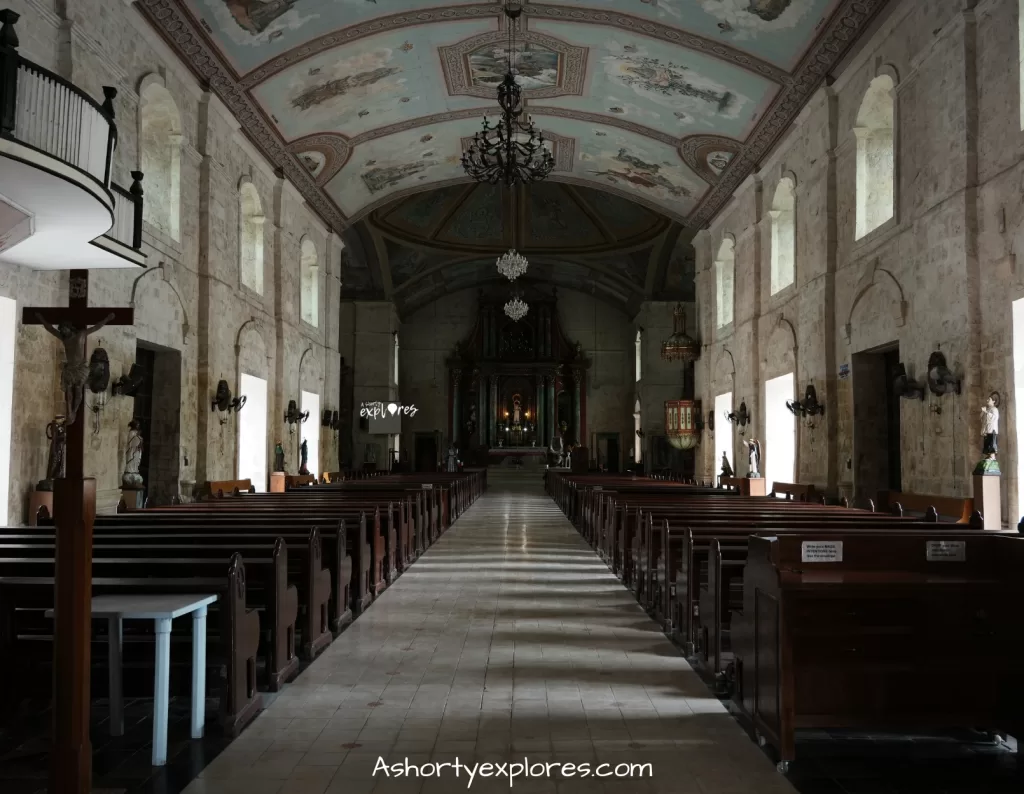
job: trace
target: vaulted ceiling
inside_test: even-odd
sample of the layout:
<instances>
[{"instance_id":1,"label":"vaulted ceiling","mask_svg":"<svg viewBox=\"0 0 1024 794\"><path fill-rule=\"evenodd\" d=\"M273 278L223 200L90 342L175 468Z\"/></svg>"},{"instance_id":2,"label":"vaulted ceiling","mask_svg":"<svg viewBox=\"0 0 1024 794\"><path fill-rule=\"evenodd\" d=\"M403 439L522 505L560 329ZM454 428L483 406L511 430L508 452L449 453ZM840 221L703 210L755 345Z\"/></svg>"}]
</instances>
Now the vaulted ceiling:
<instances>
[{"instance_id":1,"label":"vaulted ceiling","mask_svg":"<svg viewBox=\"0 0 1024 794\"><path fill-rule=\"evenodd\" d=\"M556 165L549 181L600 189L695 230L707 222L766 154L834 64L843 56L886 0L524 0L518 63L528 109L554 147ZM137 0L145 16L237 116L251 139L295 183L322 218L338 231L414 194L468 182L459 163L465 141L479 129L482 115L496 112L495 86L505 69L506 20L499 0Z\"/></svg>"}]
</instances>

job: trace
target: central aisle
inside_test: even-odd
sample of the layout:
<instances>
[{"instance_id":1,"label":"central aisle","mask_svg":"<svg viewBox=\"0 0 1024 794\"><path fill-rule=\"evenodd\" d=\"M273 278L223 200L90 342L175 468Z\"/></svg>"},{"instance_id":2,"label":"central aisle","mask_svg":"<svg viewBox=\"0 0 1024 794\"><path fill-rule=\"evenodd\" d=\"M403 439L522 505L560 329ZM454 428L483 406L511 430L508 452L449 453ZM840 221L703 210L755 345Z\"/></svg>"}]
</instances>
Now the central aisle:
<instances>
[{"instance_id":1,"label":"central aisle","mask_svg":"<svg viewBox=\"0 0 1024 794\"><path fill-rule=\"evenodd\" d=\"M432 778L395 778L373 770L379 763L421 765L430 762L559 762L569 764L652 764L645 777L565 777L553 765L551 776L526 778L474 779L471 792L671 792L675 794L776 794L795 791L751 741L543 491L537 477L497 480L483 497L244 732L186 789L187 794L362 794L373 792L434 793L467 791L468 775L447 769Z\"/></svg>"}]
</instances>

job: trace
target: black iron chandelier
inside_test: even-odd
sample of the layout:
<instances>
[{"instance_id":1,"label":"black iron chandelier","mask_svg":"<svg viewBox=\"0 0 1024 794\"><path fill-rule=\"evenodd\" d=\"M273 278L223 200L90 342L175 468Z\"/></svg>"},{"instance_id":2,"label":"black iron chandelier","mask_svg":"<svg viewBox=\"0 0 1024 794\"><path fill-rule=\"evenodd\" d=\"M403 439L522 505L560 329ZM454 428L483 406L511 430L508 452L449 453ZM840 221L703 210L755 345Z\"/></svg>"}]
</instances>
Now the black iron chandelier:
<instances>
[{"instance_id":1,"label":"black iron chandelier","mask_svg":"<svg viewBox=\"0 0 1024 794\"><path fill-rule=\"evenodd\" d=\"M554 156L545 143L543 133L536 130L531 117L525 118L521 86L515 80L513 61L515 50L515 30L523 9L520 3L506 3L503 10L506 17L509 36L508 55L508 70L497 90L498 103L501 109L501 118L493 125L484 117L482 130L475 134L473 141L461 157L465 173L477 181L492 184L502 183L508 188L520 183L531 183L545 179L554 167Z\"/></svg>"}]
</instances>

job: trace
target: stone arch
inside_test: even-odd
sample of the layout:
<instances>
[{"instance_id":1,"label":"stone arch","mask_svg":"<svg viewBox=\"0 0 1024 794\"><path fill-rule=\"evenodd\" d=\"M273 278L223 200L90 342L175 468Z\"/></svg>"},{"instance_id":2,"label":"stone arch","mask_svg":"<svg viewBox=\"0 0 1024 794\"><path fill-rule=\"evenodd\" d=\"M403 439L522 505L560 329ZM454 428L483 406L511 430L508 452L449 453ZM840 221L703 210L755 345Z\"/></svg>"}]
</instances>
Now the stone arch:
<instances>
[{"instance_id":1,"label":"stone arch","mask_svg":"<svg viewBox=\"0 0 1024 794\"><path fill-rule=\"evenodd\" d=\"M892 219L895 214L896 154L895 147L896 81L891 73L882 70L870 83L859 106L853 131L856 139L856 218L855 239L860 239Z\"/></svg>"},{"instance_id":2,"label":"stone arch","mask_svg":"<svg viewBox=\"0 0 1024 794\"><path fill-rule=\"evenodd\" d=\"M300 313L302 320L317 328L319 319L319 299L320 271L318 250L313 242L307 234L300 240Z\"/></svg>"},{"instance_id":3,"label":"stone arch","mask_svg":"<svg viewBox=\"0 0 1024 794\"><path fill-rule=\"evenodd\" d=\"M239 224L238 229L239 264L240 284L262 295L264 282L264 224L266 219L259 194L255 186L248 177L244 177L239 181L238 194Z\"/></svg>"},{"instance_id":4,"label":"stone arch","mask_svg":"<svg viewBox=\"0 0 1024 794\"><path fill-rule=\"evenodd\" d=\"M148 74L139 83L139 167L145 178L145 200L143 204L143 216L145 221L175 241L180 240L181 174L181 148L183 140L181 116L177 104L159 74Z\"/></svg>"},{"instance_id":5,"label":"stone arch","mask_svg":"<svg viewBox=\"0 0 1024 794\"><path fill-rule=\"evenodd\" d=\"M771 220L770 294L774 295L794 283L795 279L796 247L796 181L788 176L783 176L777 185L772 201L772 207L768 214Z\"/></svg>"},{"instance_id":6,"label":"stone arch","mask_svg":"<svg viewBox=\"0 0 1024 794\"><path fill-rule=\"evenodd\" d=\"M187 310L180 293L168 274L164 261L160 262L156 267L148 269L136 278L132 283L129 306L143 310L136 314L136 327L148 325L160 327L151 329L160 334L167 334L167 329L177 322L181 329L181 345L187 344L190 327ZM140 297L148 292L156 292L160 297L155 306L156 313L148 307L153 301L142 301ZM155 317L166 318L167 322L153 322ZM168 306L174 313L173 320L169 319ZM168 290L173 296L174 300L166 300ZM156 280L146 278L155 274L160 277ZM145 279L151 283L141 283ZM173 308L176 301L177 309Z\"/></svg>"},{"instance_id":7,"label":"stone arch","mask_svg":"<svg viewBox=\"0 0 1024 794\"><path fill-rule=\"evenodd\" d=\"M320 394L322 389L323 377L321 363L315 349L311 346L305 349L300 358L297 375L299 391L305 391Z\"/></svg>"},{"instance_id":8,"label":"stone arch","mask_svg":"<svg viewBox=\"0 0 1024 794\"><path fill-rule=\"evenodd\" d=\"M781 313L771 328L766 349L767 355L763 363L763 380L768 380L774 377L790 372L796 374L797 354L798 344L796 330L793 324Z\"/></svg>"},{"instance_id":9,"label":"stone arch","mask_svg":"<svg viewBox=\"0 0 1024 794\"><path fill-rule=\"evenodd\" d=\"M716 292L716 328L720 328L730 325L733 321L735 296L735 253L736 241L734 236L729 233L725 233L718 249L714 263Z\"/></svg>"},{"instance_id":10,"label":"stone arch","mask_svg":"<svg viewBox=\"0 0 1024 794\"><path fill-rule=\"evenodd\" d=\"M736 370L734 356L728 348L723 347L715 358L713 367L711 371L711 381L715 395L729 391L734 391Z\"/></svg>"},{"instance_id":11,"label":"stone arch","mask_svg":"<svg viewBox=\"0 0 1024 794\"><path fill-rule=\"evenodd\" d=\"M243 373L261 378L269 381L270 361L267 343L264 337L264 330L260 322L254 318L250 318L240 326L236 336L235 349L237 366L236 381L236 387Z\"/></svg>"},{"instance_id":12,"label":"stone arch","mask_svg":"<svg viewBox=\"0 0 1024 794\"><path fill-rule=\"evenodd\" d=\"M879 260L875 258L868 266L863 276L858 281L843 330L843 334L848 344L857 349L865 349L890 341L896 330L905 324L909 308L902 285L892 272L880 266ZM870 310L870 322L865 324L869 331L854 338L854 316L860 306L865 306L864 312Z\"/></svg>"}]
</instances>

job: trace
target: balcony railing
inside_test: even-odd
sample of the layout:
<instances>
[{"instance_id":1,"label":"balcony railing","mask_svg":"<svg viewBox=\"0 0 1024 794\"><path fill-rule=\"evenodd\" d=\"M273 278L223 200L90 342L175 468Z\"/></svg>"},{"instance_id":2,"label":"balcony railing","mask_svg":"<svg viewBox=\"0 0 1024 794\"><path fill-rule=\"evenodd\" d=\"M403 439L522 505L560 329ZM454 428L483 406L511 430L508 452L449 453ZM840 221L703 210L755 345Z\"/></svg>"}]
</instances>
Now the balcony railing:
<instances>
[{"instance_id":1,"label":"balcony railing","mask_svg":"<svg viewBox=\"0 0 1024 794\"><path fill-rule=\"evenodd\" d=\"M142 211L142 172L132 171L132 188L126 190L111 182L111 162L117 139L113 102L118 92L113 87L103 86L104 100L99 103L68 81L21 56L17 50L19 44L15 28L19 15L12 10L0 10L0 137L12 140L55 158L70 166L96 183L112 198L114 222L112 228L104 236L137 250L141 247Z\"/></svg>"},{"instance_id":2,"label":"balcony railing","mask_svg":"<svg viewBox=\"0 0 1024 794\"><path fill-rule=\"evenodd\" d=\"M114 201L114 222L112 228L104 236L135 249L141 248L143 206L142 201L143 193L141 182L143 175L141 171L132 171L133 182L131 188L126 190L115 183L111 183L111 191Z\"/></svg>"}]
</instances>

